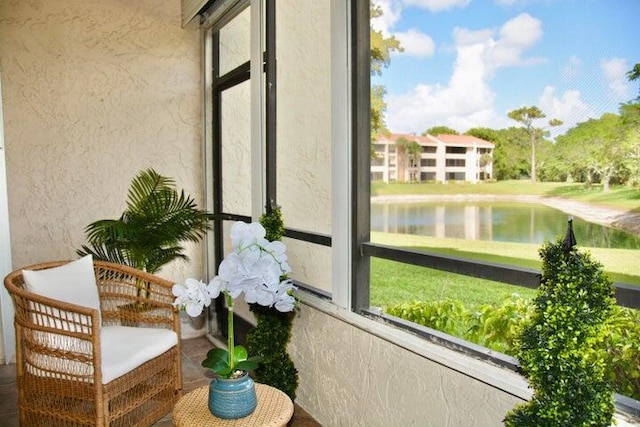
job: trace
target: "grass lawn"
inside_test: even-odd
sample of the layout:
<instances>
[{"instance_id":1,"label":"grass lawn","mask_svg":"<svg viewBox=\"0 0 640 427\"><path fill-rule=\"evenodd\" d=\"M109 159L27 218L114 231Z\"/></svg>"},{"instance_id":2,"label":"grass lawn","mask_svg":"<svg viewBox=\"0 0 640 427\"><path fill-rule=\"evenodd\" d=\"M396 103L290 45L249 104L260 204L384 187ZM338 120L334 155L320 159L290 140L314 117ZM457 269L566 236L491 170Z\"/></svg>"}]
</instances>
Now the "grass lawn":
<instances>
[{"instance_id":1,"label":"grass lawn","mask_svg":"<svg viewBox=\"0 0 640 427\"><path fill-rule=\"evenodd\" d=\"M490 182L474 184L466 183L450 183L446 184L434 183L392 183L372 182L371 196L396 195L424 195L457 194L498 195L525 195L548 196L558 196L609 207L640 212L640 189L625 187L612 187L610 191L605 193L599 185L588 187L582 184L552 183L545 182L541 183L532 183L527 180L515 180L511 181Z\"/></svg>"},{"instance_id":2,"label":"grass lawn","mask_svg":"<svg viewBox=\"0 0 640 427\"><path fill-rule=\"evenodd\" d=\"M532 297L536 294L534 290L442 271L380 259L372 259L371 265L370 298L372 306L384 308L405 302L422 301L439 301L448 299L461 301L468 309L473 310L483 304L497 304L514 293L526 298Z\"/></svg>"},{"instance_id":3,"label":"grass lawn","mask_svg":"<svg viewBox=\"0 0 640 427\"><path fill-rule=\"evenodd\" d=\"M470 309L482 304L497 303L515 292L524 297L531 297L536 292L530 289L406 264L373 258L371 270L371 305L385 307L408 301L430 301L448 299L460 300ZM421 236L376 232L371 232L372 242L386 245L426 251L454 256L535 269L540 269L540 260L538 254L541 245L520 243L479 241L459 239L445 239ZM637 250L593 248L582 248L578 249L590 252L593 258L601 262L614 281L640 285Z\"/></svg>"}]
</instances>

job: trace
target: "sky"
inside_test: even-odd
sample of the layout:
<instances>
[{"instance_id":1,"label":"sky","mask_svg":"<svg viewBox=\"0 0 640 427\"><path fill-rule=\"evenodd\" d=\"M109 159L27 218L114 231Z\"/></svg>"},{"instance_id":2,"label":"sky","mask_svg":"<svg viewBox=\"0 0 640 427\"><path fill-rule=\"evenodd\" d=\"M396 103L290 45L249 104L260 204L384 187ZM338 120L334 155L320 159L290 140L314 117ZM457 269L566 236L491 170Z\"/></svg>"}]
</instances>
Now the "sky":
<instances>
[{"instance_id":1,"label":"sky","mask_svg":"<svg viewBox=\"0 0 640 427\"><path fill-rule=\"evenodd\" d=\"M549 129L553 138L579 123L607 112L618 113L619 105L638 96L639 81L629 82L626 75L640 59L640 0L375 0L385 14L371 22L374 28L397 38L405 51L401 53L393 53L389 67L384 69L381 76L372 76L372 84L383 84L387 89L385 121L389 130L396 133L421 133L433 126L445 125L462 132L474 127L504 128L520 125L507 117L509 111L525 106L538 106L547 117L533 123L537 127L546 127L550 118L564 121L562 126Z\"/></svg>"}]
</instances>

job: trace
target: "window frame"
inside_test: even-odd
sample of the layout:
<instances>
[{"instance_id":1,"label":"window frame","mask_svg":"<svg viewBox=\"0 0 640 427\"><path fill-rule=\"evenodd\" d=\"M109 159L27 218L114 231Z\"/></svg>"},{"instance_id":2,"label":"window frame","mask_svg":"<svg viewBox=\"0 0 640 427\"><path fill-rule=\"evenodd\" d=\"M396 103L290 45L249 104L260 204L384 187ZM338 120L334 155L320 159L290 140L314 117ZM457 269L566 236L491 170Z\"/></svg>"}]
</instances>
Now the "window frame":
<instances>
[{"instance_id":1,"label":"window frame","mask_svg":"<svg viewBox=\"0 0 640 427\"><path fill-rule=\"evenodd\" d=\"M535 289L540 285L541 274L539 270L521 268L419 251L408 250L374 243L370 241L370 157L371 144L370 121L370 44L369 0L351 0L351 45L352 125L352 141L354 157L350 163L354 174L351 182L353 231L351 251L353 263L352 270L352 310L356 313L394 326L447 348L491 363L515 372L520 372L519 364L515 358L418 324L372 310L370 306L370 259L374 257L424 267L491 280L511 285ZM630 284L614 283L618 305L640 309L640 290Z\"/></svg>"},{"instance_id":2,"label":"window frame","mask_svg":"<svg viewBox=\"0 0 640 427\"><path fill-rule=\"evenodd\" d=\"M370 115L370 41L369 0L331 0L332 85L331 89L332 115L331 153L332 159L332 235L285 228L285 237L332 248L331 294L315 290L310 286L298 283L302 301L405 348L518 396L526 395L526 385L507 383L487 372L487 362L517 373L519 369L516 359L440 332L370 310L370 259L374 257L458 273L462 271L471 276L534 288L540 284L540 271L471 261L453 257L408 250L372 243L370 238L371 148ZM259 99L266 104L254 105L252 131L260 133L255 139L260 146L257 155L262 156L265 149L265 171L260 170L252 183L264 199L262 204L253 202L253 221L258 218L261 208L277 203L276 185L276 90L269 91L267 86L277 84L275 72L275 45L275 8L270 14L268 6L275 3L264 0L250 0L252 11L252 58L264 57L260 65L251 60L251 71L273 68L266 80L252 78L252 92L260 91ZM210 270L221 261L222 241L207 237L206 277L213 277ZM616 296L621 305L640 307L640 298L636 288L616 283ZM205 163L211 162L212 154L207 146L213 133L211 120L213 105L205 96L205 114L204 145ZM205 28L203 42L204 49L205 89L211 83L207 74L213 60L210 56L212 40L207 39ZM235 216L213 209L213 202L206 198L207 209L217 212L219 224L226 220L252 221L252 218ZM205 169L205 194L210 194L213 177L212 168L208 165ZM254 27L266 6L266 24ZM271 55L262 53L262 36L266 41L266 49ZM477 362L459 355L474 357ZM434 350L432 342L440 346Z\"/></svg>"}]
</instances>

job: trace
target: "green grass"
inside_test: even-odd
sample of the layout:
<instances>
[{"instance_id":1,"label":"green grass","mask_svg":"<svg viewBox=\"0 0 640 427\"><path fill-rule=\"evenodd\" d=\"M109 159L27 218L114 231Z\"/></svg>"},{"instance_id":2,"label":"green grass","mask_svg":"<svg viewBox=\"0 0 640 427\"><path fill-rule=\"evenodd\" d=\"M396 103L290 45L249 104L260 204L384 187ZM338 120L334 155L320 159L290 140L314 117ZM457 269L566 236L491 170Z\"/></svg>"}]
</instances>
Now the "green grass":
<instances>
[{"instance_id":1,"label":"green grass","mask_svg":"<svg viewBox=\"0 0 640 427\"><path fill-rule=\"evenodd\" d=\"M459 300L472 309L481 304L497 304L512 293L517 293L524 297L532 297L535 291L522 287L509 285L497 282L374 258L371 269L371 305L385 307L408 301L427 301L442 300L447 298ZM539 250L541 246L534 244L503 242L477 241L460 239L446 239L412 235L372 232L371 237L372 242L392 246L420 250L464 258L534 269L540 269ZM612 280L640 286L640 276L638 272L638 251L625 249L578 248L590 252L595 259L602 263Z\"/></svg>"},{"instance_id":2,"label":"green grass","mask_svg":"<svg viewBox=\"0 0 640 427\"><path fill-rule=\"evenodd\" d=\"M547 196L558 196L609 207L640 212L640 189L625 187L612 187L610 192L603 192L602 187L597 185L589 187L582 184L552 183L545 182L541 183L532 183L526 179L525 180L511 181L490 182L473 184L467 183L450 183L446 184L434 183L392 183L372 182L371 196L398 195L432 195L455 194L494 195L524 195Z\"/></svg>"},{"instance_id":3,"label":"green grass","mask_svg":"<svg viewBox=\"0 0 640 427\"><path fill-rule=\"evenodd\" d=\"M405 302L418 301L438 301L448 299L461 301L469 309L473 310L482 304L496 304L512 294L516 293L525 298L534 297L534 290L466 276L380 259L373 258L371 265L371 305L384 308Z\"/></svg>"},{"instance_id":4,"label":"green grass","mask_svg":"<svg viewBox=\"0 0 640 427\"><path fill-rule=\"evenodd\" d=\"M614 187L608 192L602 191L602 186L597 186L587 187L583 185L572 185L567 185L556 188L547 195L558 196L574 199L583 202L610 207L635 211L640 213L640 189L636 189L627 187Z\"/></svg>"}]
</instances>

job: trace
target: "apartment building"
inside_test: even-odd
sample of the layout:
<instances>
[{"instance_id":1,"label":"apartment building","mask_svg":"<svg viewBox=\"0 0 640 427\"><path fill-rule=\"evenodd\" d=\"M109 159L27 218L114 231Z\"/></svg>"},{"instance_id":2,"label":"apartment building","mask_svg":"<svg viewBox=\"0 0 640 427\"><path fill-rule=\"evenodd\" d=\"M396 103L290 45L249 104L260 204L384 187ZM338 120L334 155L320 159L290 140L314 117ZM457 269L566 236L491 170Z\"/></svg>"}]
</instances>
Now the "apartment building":
<instances>
[{"instance_id":1,"label":"apartment building","mask_svg":"<svg viewBox=\"0 0 640 427\"><path fill-rule=\"evenodd\" d=\"M374 154L371 163L371 180L376 181L418 182L431 181L442 182L457 181L473 183L491 179L493 175L493 152L495 145L488 141L470 135L447 135L449 134L418 136L411 134L391 134L380 136L372 147Z\"/></svg>"}]
</instances>

